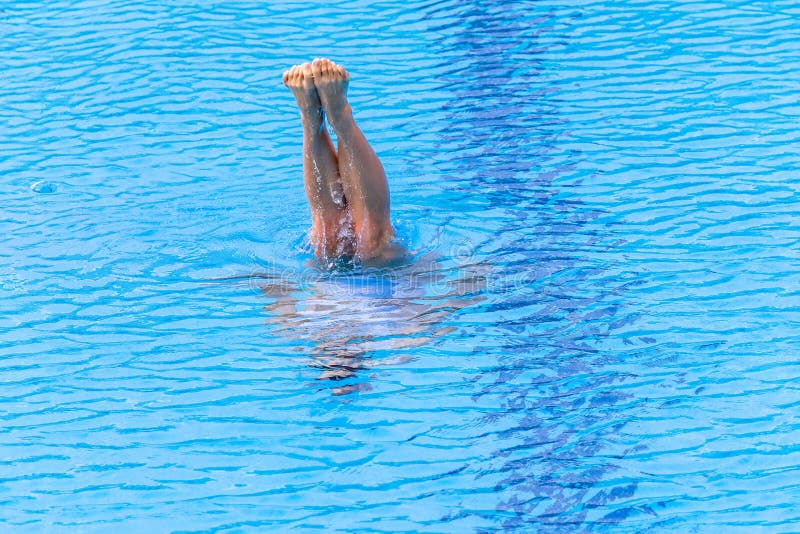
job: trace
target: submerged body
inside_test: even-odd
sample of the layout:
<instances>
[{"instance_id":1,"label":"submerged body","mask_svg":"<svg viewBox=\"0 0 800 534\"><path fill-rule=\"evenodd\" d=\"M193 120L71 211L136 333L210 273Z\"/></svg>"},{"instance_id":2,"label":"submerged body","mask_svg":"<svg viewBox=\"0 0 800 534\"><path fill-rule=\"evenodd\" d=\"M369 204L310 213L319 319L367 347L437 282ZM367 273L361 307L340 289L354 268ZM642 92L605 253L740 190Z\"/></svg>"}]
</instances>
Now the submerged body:
<instances>
[{"instance_id":1,"label":"submerged body","mask_svg":"<svg viewBox=\"0 0 800 534\"><path fill-rule=\"evenodd\" d=\"M292 90L299 108L303 127L303 160L305 189L312 212L311 240L317 256L323 258L353 256L362 261L378 259L396 254L391 245L393 231L389 216L389 190L383 166L354 119L352 110L346 98L349 74L344 68L326 59L316 59L312 62L293 67L282 75L284 84ZM336 150L325 126L327 121L336 134L338 146Z\"/></svg>"}]
</instances>

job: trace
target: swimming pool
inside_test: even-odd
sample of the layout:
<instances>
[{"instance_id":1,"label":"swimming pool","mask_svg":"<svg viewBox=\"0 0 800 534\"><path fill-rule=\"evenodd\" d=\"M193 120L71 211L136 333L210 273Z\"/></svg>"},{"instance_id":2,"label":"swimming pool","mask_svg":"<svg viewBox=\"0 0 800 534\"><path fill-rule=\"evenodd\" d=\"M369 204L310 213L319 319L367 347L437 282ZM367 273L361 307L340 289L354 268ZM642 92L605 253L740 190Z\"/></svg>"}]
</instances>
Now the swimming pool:
<instances>
[{"instance_id":1,"label":"swimming pool","mask_svg":"<svg viewBox=\"0 0 800 534\"><path fill-rule=\"evenodd\" d=\"M418 531L423 532L621 530L786 530L800 521L798 348L800 319L798 72L800 10L790 1L471 2L442 1L313 3L255 2L56 2L2 6L0 44L5 74L0 90L0 363L2 367L0 517L4 531L104 531L116 525L128 531ZM279 82L284 68L322 54L348 66L355 114L387 168L398 235L413 253L413 261L382 271L319 269L304 244L309 215L301 183L300 129L291 95Z\"/></svg>"}]
</instances>

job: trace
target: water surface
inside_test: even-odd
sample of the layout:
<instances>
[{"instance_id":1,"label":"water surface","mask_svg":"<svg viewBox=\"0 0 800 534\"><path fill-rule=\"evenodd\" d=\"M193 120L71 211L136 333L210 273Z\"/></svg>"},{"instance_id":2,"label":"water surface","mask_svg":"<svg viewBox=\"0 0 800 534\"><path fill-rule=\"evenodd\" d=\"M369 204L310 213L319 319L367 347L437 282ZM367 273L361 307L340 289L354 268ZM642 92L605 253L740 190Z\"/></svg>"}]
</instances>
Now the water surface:
<instances>
[{"instance_id":1,"label":"water surface","mask_svg":"<svg viewBox=\"0 0 800 534\"><path fill-rule=\"evenodd\" d=\"M800 402L798 352L800 316L799 176L800 11L791 1L555 2L255 2L189 3L58 1L1 6L0 41L4 80L0 87L0 419L0 523L9 531L302 531L388 532L551 531L790 531L800 519ZM396 232L412 253L411 262L383 271L328 271L313 263L305 244L309 215L301 184L300 125L291 95L279 82L283 69L324 54L351 69L351 104L389 175Z\"/></svg>"}]
</instances>

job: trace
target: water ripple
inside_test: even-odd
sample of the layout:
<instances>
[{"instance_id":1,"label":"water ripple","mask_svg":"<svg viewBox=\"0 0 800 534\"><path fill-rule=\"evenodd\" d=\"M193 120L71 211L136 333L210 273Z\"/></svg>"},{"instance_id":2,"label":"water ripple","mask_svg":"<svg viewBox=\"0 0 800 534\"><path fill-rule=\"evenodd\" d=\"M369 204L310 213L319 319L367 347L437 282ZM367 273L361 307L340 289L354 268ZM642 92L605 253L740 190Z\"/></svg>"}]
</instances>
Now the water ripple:
<instances>
[{"instance_id":1,"label":"water ripple","mask_svg":"<svg viewBox=\"0 0 800 534\"><path fill-rule=\"evenodd\" d=\"M798 519L797 334L800 316L799 140L797 7L790 1L556 2L550 0L492 3L419 0L409 3L196 2L190 5L58 0L44 4L10 4L0 9L0 47L7 75L0 91L0 311L1 524L12 531L100 531L116 524L130 531L516 531L791 529ZM390 175L395 225L415 260L385 272L325 272L312 264L305 242L309 214L301 183L301 129L291 97L279 81L285 67L325 54L351 69L350 101Z\"/></svg>"}]
</instances>

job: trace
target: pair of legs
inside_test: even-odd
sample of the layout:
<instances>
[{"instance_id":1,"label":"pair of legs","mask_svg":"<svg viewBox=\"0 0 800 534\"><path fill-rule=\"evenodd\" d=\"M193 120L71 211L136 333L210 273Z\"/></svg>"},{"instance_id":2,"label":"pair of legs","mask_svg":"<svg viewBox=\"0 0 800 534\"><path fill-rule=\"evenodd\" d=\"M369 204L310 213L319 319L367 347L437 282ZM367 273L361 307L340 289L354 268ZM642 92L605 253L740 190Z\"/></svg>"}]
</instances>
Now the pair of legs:
<instances>
[{"instance_id":1,"label":"pair of legs","mask_svg":"<svg viewBox=\"0 0 800 534\"><path fill-rule=\"evenodd\" d=\"M356 123L346 95L350 75L344 68L326 59L316 59L311 63L294 66L283 74L284 84L292 90L299 108L303 127L303 160L305 189L312 212L311 238L317 257L328 258L350 254L364 261L381 256L391 240L393 232L389 216L389 191L383 166ZM325 126L326 120L337 135L338 153Z\"/></svg>"}]
</instances>

